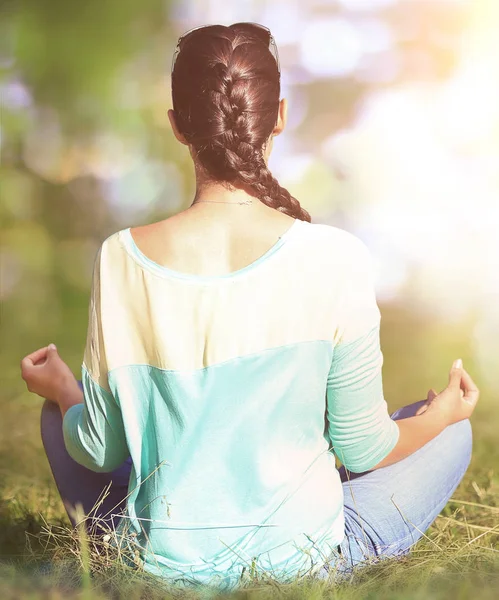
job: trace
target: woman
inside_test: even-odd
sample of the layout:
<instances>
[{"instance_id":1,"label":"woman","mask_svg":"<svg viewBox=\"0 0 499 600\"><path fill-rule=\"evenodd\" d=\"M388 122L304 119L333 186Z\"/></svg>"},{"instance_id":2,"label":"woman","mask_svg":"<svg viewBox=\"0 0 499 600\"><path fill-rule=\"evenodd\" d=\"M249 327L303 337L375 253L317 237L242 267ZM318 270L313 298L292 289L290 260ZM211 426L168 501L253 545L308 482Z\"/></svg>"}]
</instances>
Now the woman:
<instances>
[{"instance_id":1,"label":"woman","mask_svg":"<svg viewBox=\"0 0 499 600\"><path fill-rule=\"evenodd\" d=\"M252 23L194 29L179 40L172 75L173 110L168 113L175 137L189 148L196 174L196 195L190 208L159 223L121 230L103 241L96 258L81 381L77 381L54 347L42 348L22 360L22 375L30 390L45 398L41 423L43 442L59 491L68 509L79 502L103 523L112 524L139 552L145 569L174 581L213 583L227 587L236 586L246 572L266 573L282 582L309 573L324 577L374 559L405 554L436 518L461 480L470 462L472 439L469 419L480 393L459 360L451 368L448 387L389 415L383 395L380 315L375 296L371 255L366 245L356 236L334 226L310 223L310 216L271 175L267 163L274 137L285 128L287 105L280 97L280 69L272 36L267 29ZM98 506L94 506L107 485L110 493ZM335 455L344 466L337 471Z\"/></svg>"}]
</instances>

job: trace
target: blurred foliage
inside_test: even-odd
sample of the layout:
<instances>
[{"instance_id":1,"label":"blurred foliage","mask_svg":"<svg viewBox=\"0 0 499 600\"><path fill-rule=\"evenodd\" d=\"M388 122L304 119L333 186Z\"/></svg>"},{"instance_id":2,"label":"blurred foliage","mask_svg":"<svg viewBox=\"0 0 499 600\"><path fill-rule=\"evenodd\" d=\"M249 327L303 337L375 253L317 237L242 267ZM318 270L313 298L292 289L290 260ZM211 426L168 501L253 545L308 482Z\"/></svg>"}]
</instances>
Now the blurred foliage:
<instances>
[{"instance_id":1,"label":"blurred foliage","mask_svg":"<svg viewBox=\"0 0 499 600\"><path fill-rule=\"evenodd\" d=\"M54 0L21 0L17 2L3 2L1 16L5 37L2 62L16 71L28 87L36 105L55 107L68 133L83 131L89 126L107 125L118 117L115 107L115 76L126 63L136 57L147 45L147 40L163 33L166 25L165 12L167 5L163 0L149 0L145 3L138 3L133 0L88 0L84 3L66 2Z\"/></svg>"}]
</instances>

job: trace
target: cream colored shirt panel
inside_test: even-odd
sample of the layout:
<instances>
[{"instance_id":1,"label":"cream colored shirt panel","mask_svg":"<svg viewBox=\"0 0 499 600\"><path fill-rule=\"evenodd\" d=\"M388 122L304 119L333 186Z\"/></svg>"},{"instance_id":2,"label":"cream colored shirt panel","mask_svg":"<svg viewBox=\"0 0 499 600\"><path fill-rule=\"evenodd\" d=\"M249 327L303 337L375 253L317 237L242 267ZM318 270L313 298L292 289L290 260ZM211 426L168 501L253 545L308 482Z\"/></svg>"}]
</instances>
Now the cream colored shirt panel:
<instances>
[{"instance_id":1,"label":"cream colored shirt panel","mask_svg":"<svg viewBox=\"0 0 499 600\"><path fill-rule=\"evenodd\" d=\"M314 225L309 234L292 240L269 260L240 278L224 279L206 286L168 277L161 277L145 269L130 256L120 241L119 232L106 239L102 246L100 266L100 319L106 351L93 358L89 371L95 374L105 368L95 363L101 355L109 370L129 364L146 364L163 369L190 370L202 368L241 356L284 345L321 339L335 343L339 340L341 307L344 302L345 277L349 269L344 245L351 245L352 234L333 227ZM324 243L317 243L322 236Z\"/></svg>"}]
</instances>

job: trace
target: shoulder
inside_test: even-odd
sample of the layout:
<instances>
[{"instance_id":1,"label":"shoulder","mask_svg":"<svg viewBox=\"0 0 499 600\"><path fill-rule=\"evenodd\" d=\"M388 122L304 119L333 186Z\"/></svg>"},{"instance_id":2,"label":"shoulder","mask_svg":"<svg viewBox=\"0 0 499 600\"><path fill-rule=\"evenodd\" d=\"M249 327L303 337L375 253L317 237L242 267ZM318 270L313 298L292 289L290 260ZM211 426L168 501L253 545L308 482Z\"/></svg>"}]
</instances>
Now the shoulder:
<instances>
[{"instance_id":1,"label":"shoulder","mask_svg":"<svg viewBox=\"0 0 499 600\"><path fill-rule=\"evenodd\" d=\"M111 267L123 260L126 234L129 228L124 228L108 235L101 242L97 242L94 253L94 276L110 265Z\"/></svg>"},{"instance_id":2,"label":"shoulder","mask_svg":"<svg viewBox=\"0 0 499 600\"><path fill-rule=\"evenodd\" d=\"M344 262L369 262L371 259L371 253L369 248L363 240L354 234L344 229L330 224L314 223L305 222L304 233L303 239L312 247L316 248L318 252L325 252L329 254L333 254Z\"/></svg>"},{"instance_id":3,"label":"shoulder","mask_svg":"<svg viewBox=\"0 0 499 600\"><path fill-rule=\"evenodd\" d=\"M312 223L304 221L304 224L310 236L322 241L337 244L342 244L346 246L359 244L364 244L364 242L357 236L351 232L331 224L319 223Z\"/></svg>"},{"instance_id":4,"label":"shoulder","mask_svg":"<svg viewBox=\"0 0 499 600\"><path fill-rule=\"evenodd\" d=\"M116 249L120 249L124 244L127 235L132 227L127 227L114 232L110 234L102 241L100 246L98 252L103 255L112 254ZM134 232L136 228L133 228Z\"/></svg>"}]
</instances>

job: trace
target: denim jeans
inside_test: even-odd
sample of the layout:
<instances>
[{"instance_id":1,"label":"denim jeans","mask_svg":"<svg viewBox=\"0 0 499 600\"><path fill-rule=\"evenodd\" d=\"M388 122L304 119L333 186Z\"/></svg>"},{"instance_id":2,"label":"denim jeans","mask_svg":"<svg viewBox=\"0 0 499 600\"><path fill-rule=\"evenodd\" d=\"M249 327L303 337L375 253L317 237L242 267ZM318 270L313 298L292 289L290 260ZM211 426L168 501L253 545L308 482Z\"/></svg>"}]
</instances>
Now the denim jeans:
<instances>
[{"instance_id":1,"label":"denim jeans","mask_svg":"<svg viewBox=\"0 0 499 600\"><path fill-rule=\"evenodd\" d=\"M447 427L437 436L411 455L398 462L383 468L359 474L349 473L342 467L340 473L343 483L345 519L345 537L340 547L342 557L337 566L337 572L349 571L354 567L375 562L380 559L400 556L408 553L410 549L423 535L445 506L461 481L470 463L472 451L472 430L470 421L466 419ZM390 416L395 420L411 417L425 401L424 400L402 407Z\"/></svg>"},{"instance_id":2,"label":"denim jeans","mask_svg":"<svg viewBox=\"0 0 499 600\"><path fill-rule=\"evenodd\" d=\"M447 503L463 477L470 463L472 448L472 433L470 420L463 420L448 427L432 440L405 459L383 468L358 474L348 472L342 467L340 471L344 494L345 537L339 548L339 553L321 571L319 576L328 577L333 570L339 574L347 572L354 567L388 557L404 555L423 535ZM91 515L106 520L110 526L116 526L120 512L124 509L132 463L130 457L115 471L108 473L97 473L89 470L75 462L66 451L62 431L62 420L59 408L51 402L45 400L41 416L41 430L42 440L57 487L73 525L75 521L71 508L80 503L88 515L106 487L110 484L108 495ZM390 415L394 420L413 416L424 400L403 407Z\"/></svg>"}]
</instances>

